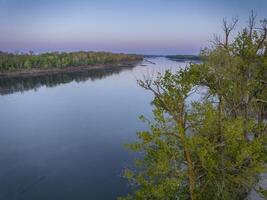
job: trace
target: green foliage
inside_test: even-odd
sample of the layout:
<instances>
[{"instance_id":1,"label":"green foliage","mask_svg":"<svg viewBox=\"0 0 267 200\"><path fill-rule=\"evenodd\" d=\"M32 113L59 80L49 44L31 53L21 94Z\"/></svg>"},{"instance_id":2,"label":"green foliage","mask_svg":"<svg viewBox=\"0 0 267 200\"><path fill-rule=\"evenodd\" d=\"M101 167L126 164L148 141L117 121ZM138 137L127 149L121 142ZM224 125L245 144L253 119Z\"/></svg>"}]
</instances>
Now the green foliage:
<instances>
[{"instance_id":1,"label":"green foliage","mask_svg":"<svg viewBox=\"0 0 267 200\"><path fill-rule=\"evenodd\" d=\"M227 42L223 43L217 42L212 48L203 50L200 55L203 62L199 64L192 64L187 68L174 73L167 71L155 80L143 80L138 83L145 89L150 91L154 94L153 107L154 118L153 123L141 116L142 120L148 123L151 130L137 133L139 140L135 143L127 145L129 149L142 153L142 158L136 161L136 169L129 169L125 170L125 176L133 185L136 190L123 199L172 200L176 199L183 200L215 200L230 199L237 200L245 199L248 193L258 182L259 174L266 171L267 139L267 61L267 45L265 40L267 32L251 31L246 28L234 38L232 43ZM207 87L207 93L203 96L203 100L198 102L188 102L188 97L199 87Z\"/></svg>"},{"instance_id":2,"label":"green foliage","mask_svg":"<svg viewBox=\"0 0 267 200\"><path fill-rule=\"evenodd\" d=\"M28 54L20 54L6 53L0 51L0 71L30 69L36 68L40 69L57 68L61 68L83 66L101 64L121 64L143 60L141 56L130 54L116 54L104 52L83 52L61 53L56 52L52 53L47 53L36 55L31 52Z\"/></svg>"}]
</instances>

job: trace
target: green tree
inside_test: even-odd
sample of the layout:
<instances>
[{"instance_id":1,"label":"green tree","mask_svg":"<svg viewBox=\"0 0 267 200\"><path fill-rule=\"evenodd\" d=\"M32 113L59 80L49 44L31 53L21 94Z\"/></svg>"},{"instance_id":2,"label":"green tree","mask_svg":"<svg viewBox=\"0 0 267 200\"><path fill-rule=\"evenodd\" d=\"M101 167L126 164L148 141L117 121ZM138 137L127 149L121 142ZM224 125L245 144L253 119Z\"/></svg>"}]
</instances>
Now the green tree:
<instances>
[{"instance_id":1,"label":"green tree","mask_svg":"<svg viewBox=\"0 0 267 200\"><path fill-rule=\"evenodd\" d=\"M149 124L150 131L138 132L139 142L127 145L130 149L141 153L142 157L136 160L136 169L125 169L125 176L135 186L135 190L126 197L120 199L145 199L152 200L170 199L213 200L244 199L257 182L260 173L266 171L267 119L267 89L266 85L267 75L266 48L267 20L261 21L261 30L255 29L255 17L252 12L249 22L249 26L242 31L230 42L230 34L237 23L237 18L230 24L224 20L224 41L216 39L212 48L203 50L200 55L202 64L192 64L187 68L174 73L167 71L154 80L145 80L138 82L143 88L150 91L154 94L153 106L154 120L150 121L144 117L140 117ZM197 102L189 101L188 97L199 87L205 87L207 91L202 100Z\"/></svg>"},{"instance_id":2,"label":"green tree","mask_svg":"<svg viewBox=\"0 0 267 200\"><path fill-rule=\"evenodd\" d=\"M32 67L32 65L29 59L26 59L25 63L24 61L24 67L28 69L31 69Z\"/></svg>"}]
</instances>

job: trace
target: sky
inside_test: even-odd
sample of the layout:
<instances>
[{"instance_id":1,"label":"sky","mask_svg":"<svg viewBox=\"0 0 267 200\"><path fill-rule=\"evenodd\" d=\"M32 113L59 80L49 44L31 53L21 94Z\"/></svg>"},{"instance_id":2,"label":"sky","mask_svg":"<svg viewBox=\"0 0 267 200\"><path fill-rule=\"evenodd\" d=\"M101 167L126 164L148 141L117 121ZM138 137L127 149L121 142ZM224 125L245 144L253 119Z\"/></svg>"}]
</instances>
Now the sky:
<instances>
[{"instance_id":1,"label":"sky","mask_svg":"<svg viewBox=\"0 0 267 200\"><path fill-rule=\"evenodd\" d=\"M209 45L214 34L222 34L222 18L230 19L235 16L239 16L239 28L243 27L247 22L251 9L257 14L257 19L267 18L267 0L0 0L0 50L12 52L19 51L27 52L31 50L35 52L60 51L77 51L81 50L90 51L105 51L129 53L161 55L166 54L198 54L201 49Z\"/></svg>"}]
</instances>

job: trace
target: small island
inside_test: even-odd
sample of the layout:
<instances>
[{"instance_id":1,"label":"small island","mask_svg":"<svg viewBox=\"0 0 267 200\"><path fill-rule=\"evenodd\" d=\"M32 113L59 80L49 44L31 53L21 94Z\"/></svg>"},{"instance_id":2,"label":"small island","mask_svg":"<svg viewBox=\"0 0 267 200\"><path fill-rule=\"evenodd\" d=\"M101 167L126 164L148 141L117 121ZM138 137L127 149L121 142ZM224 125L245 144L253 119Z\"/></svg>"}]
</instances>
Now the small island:
<instances>
[{"instance_id":1,"label":"small island","mask_svg":"<svg viewBox=\"0 0 267 200\"><path fill-rule=\"evenodd\" d=\"M200 57L196 55L170 55L166 56L166 57L173 60L190 60L199 61L200 59Z\"/></svg>"},{"instance_id":2,"label":"small island","mask_svg":"<svg viewBox=\"0 0 267 200\"><path fill-rule=\"evenodd\" d=\"M32 53L34 52L24 53L15 53L1 52L0 50L0 78L9 77L34 76L47 75L51 74L64 73L69 73L87 71L93 69L109 67L127 67L134 66L138 63L143 60L143 57L135 54L109 53L110 52L93 52L91 51L87 52L83 51L66 53L64 52L56 52L37 54Z\"/></svg>"}]
</instances>

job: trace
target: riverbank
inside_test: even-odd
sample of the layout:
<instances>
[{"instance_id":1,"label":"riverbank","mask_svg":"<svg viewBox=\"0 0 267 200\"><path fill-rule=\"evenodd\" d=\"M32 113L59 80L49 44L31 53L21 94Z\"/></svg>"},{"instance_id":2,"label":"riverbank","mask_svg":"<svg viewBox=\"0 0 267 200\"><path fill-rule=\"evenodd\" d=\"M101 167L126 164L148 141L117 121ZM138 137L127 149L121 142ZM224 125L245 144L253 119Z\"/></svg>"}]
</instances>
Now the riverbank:
<instances>
[{"instance_id":1,"label":"riverbank","mask_svg":"<svg viewBox=\"0 0 267 200\"><path fill-rule=\"evenodd\" d=\"M141 59L137 61L132 61L124 62L113 64L103 64L93 65L77 66L61 68L53 68L43 69L39 68L27 69L11 71L4 71L0 72L0 79L3 78L7 78L24 77L28 77L43 76L57 74L67 73L69 74L71 73L84 72L91 70L99 69L112 68L122 67L123 68L133 67L135 66L143 60Z\"/></svg>"}]
</instances>

